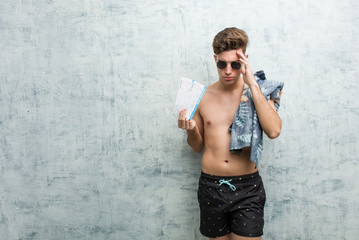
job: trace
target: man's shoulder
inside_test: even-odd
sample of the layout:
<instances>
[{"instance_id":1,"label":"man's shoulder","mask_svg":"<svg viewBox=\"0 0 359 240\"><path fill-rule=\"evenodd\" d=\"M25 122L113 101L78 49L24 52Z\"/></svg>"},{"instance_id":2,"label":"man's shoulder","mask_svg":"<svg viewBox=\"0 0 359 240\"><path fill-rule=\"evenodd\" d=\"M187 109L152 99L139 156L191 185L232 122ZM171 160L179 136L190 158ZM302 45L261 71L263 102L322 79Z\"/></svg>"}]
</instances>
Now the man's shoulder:
<instances>
[{"instance_id":1,"label":"man's shoulder","mask_svg":"<svg viewBox=\"0 0 359 240\"><path fill-rule=\"evenodd\" d=\"M214 84L210 84L212 85L207 86L207 88L205 92L201 101L201 103L206 103L207 101L211 101L211 99L215 98L215 96L219 94L219 92L215 85Z\"/></svg>"},{"instance_id":2,"label":"man's shoulder","mask_svg":"<svg viewBox=\"0 0 359 240\"><path fill-rule=\"evenodd\" d=\"M213 102L215 98L216 100L216 96L218 96L218 91L214 83L208 86L207 87L205 92L202 98L198 107L198 108L200 115L206 114L205 113L207 110L208 112L208 106L210 106L212 101Z\"/></svg>"},{"instance_id":3,"label":"man's shoulder","mask_svg":"<svg viewBox=\"0 0 359 240\"><path fill-rule=\"evenodd\" d=\"M218 86L218 82L219 81L215 82L207 86L207 90L212 90L212 91L218 88L217 84Z\"/></svg>"}]
</instances>

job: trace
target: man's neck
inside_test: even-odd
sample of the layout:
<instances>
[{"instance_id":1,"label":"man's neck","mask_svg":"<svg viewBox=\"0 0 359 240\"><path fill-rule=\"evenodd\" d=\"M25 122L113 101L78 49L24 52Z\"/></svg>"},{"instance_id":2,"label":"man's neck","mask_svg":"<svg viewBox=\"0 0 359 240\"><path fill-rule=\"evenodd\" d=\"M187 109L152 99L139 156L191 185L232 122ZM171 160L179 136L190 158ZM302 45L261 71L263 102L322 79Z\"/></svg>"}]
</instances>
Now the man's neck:
<instances>
[{"instance_id":1,"label":"man's neck","mask_svg":"<svg viewBox=\"0 0 359 240\"><path fill-rule=\"evenodd\" d=\"M218 85L217 86L218 90L222 91L226 93L234 93L238 91L242 91L244 87L244 83L243 79L239 78L235 83L226 85L227 84L224 84L220 81L218 81Z\"/></svg>"}]
</instances>

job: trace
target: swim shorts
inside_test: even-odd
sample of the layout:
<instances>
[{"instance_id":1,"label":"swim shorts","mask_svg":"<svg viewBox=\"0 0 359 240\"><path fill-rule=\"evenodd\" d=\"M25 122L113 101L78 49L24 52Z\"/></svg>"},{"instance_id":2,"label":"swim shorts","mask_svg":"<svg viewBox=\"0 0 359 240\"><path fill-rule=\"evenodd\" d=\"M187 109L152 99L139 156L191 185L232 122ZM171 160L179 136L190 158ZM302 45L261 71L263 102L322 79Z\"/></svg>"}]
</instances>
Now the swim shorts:
<instances>
[{"instance_id":1,"label":"swim shorts","mask_svg":"<svg viewBox=\"0 0 359 240\"><path fill-rule=\"evenodd\" d=\"M216 176L207 174L202 172L199 181L198 198L200 209L200 231L204 236L212 238L220 237L228 234L232 232L237 235L245 237L258 237L263 235L264 219L264 207L266 199L265 191L261 177L258 172L240 176Z\"/></svg>"}]
</instances>

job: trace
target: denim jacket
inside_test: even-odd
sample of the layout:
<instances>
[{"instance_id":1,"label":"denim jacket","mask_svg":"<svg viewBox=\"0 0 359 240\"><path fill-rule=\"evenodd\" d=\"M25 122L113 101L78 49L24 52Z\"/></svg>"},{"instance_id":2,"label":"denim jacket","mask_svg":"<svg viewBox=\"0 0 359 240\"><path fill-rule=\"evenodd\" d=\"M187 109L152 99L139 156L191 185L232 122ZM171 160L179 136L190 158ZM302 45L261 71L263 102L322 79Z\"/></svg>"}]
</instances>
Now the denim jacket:
<instances>
[{"instance_id":1,"label":"denim jacket","mask_svg":"<svg viewBox=\"0 0 359 240\"><path fill-rule=\"evenodd\" d=\"M240 154L244 147L251 147L250 160L254 162L257 167L263 148L263 131L260 125L250 90L247 86L243 91L241 102L235 114L234 120L229 129L231 133L230 151L235 153ZM280 105L280 98L279 93L282 89L285 83L267 80L263 71L257 71L254 75L257 82L263 94L267 100L273 99L277 112Z\"/></svg>"}]
</instances>

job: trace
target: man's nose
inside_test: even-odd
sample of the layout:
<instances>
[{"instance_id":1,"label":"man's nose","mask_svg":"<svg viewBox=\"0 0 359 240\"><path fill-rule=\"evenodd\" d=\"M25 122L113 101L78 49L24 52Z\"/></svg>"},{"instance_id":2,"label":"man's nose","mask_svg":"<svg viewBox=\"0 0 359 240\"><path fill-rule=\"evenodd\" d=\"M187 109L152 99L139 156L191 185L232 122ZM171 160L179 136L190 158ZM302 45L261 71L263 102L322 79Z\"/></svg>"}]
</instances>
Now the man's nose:
<instances>
[{"instance_id":1,"label":"man's nose","mask_svg":"<svg viewBox=\"0 0 359 240\"><path fill-rule=\"evenodd\" d=\"M227 74L231 74L232 71L231 64L227 64L225 69L225 73Z\"/></svg>"}]
</instances>

